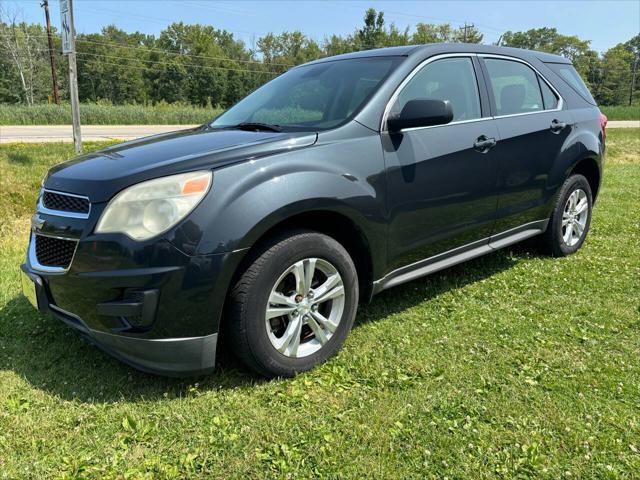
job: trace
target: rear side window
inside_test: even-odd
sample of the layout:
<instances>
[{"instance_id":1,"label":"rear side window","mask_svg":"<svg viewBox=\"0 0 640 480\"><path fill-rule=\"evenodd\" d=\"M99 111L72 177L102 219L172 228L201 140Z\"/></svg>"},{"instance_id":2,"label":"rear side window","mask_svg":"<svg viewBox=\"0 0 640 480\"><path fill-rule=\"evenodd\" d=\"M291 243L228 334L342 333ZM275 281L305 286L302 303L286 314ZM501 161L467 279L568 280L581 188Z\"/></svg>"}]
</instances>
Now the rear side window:
<instances>
[{"instance_id":1,"label":"rear side window","mask_svg":"<svg viewBox=\"0 0 640 480\"><path fill-rule=\"evenodd\" d=\"M526 65L517 61L489 58L485 58L484 61L489 74L490 82L497 109L497 115L507 115L533 112L545 109L536 72Z\"/></svg>"},{"instance_id":2,"label":"rear side window","mask_svg":"<svg viewBox=\"0 0 640 480\"><path fill-rule=\"evenodd\" d=\"M571 64L555 63L546 63L547 66L555 73L561 77L579 94L586 100L596 106L596 102L590 93L587 87L578 73Z\"/></svg>"},{"instance_id":3,"label":"rear side window","mask_svg":"<svg viewBox=\"0 0 640 480\"><path fill-rule=\"evenodd\" d=\"M429 63L420 70L405 86L399 94L397 102L394 106L394 110L401 111L409 100L424 99L449 100L454 114L453 121L461 121L481 118L480 100L475 72L471 58L465 57L454 57L446 58Z\"/></svg>"}]
</instances>

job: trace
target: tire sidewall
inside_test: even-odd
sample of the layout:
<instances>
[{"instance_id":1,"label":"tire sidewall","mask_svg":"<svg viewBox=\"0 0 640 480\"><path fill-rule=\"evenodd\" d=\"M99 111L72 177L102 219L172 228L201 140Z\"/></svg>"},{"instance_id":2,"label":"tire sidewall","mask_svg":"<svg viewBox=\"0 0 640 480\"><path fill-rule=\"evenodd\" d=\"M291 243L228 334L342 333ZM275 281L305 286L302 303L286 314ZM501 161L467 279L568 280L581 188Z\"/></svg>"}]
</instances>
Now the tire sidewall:
<instances>
[{"instance_id":1,"label":"tire sidewall","mask_svg":"<svg viewBox=\"0 0 640 480\"><path fill-rule=\"evenodd\" d=\"M593 205L591 188L588 181L584 176L576 174L568 178L562 187L550 227L553 232L554 249L557 254L564 256L570 255L576 252L583 244L587 236L590 227ZM588 210L587 219L583 233L580 239L575 245L571 246L567 245L564 241L562 233L562 219L565 205L570 195L577 189L581 189L587 194Z\"/></svg>"},{"instance_id":2,"label":"tire sidewall","mask_svg":"<svg viewBox=\"0 0 640 480\"><path fill-rule=\"evenodd\" d=\"M354 322L358 300L358 281L356 271L352 261L345 249L336 241L324 235L311 233L298 236L285 248L275 245L276 250L260 271L253 284L247 303L244 320L246 324L247 340L254 357L270 371L286 376L310 369L326 360L340 349ZM269 339L265 323L265 313L270 293L277 280L285 270L295 263L306 258L319 258L330 262L338 271L342 278L345 290L345 299L343 315L338 327L327 343L316 352L308 356L300 358L287 357L276 350Z\"/></svg>"}]
</instances>

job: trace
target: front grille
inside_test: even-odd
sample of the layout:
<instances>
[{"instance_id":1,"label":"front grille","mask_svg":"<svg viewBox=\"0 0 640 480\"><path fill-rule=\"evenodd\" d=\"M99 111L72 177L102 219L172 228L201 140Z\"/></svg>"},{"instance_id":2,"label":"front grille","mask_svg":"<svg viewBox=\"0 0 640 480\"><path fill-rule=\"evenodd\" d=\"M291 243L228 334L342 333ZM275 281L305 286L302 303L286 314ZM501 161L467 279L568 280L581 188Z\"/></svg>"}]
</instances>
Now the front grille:
<instances>
[{"instance_id":1,"label":"front grille","mask_svg":"<svg viewBox=\"0 0 640 480\"><path fill-rule=\"evenodd\" d=\"M89 212L90 204L88 198L73 196L55 192L45 191L43 194L43 205L47 208L53 210L86 214Z\"/></svg>"},{"instance_id":2,"label":"front grille","mask_svg":"<svg viewBox=\"0 0 640 480\"><path fill-rule=\"evenodd\" d=\"M39 235L36 234L34 239L35 243L35 248L36 258L39 264L44 266L51 267L68 268L72 260L77 243L75 240L68 240Z\"/></svg>"}]
</instances>

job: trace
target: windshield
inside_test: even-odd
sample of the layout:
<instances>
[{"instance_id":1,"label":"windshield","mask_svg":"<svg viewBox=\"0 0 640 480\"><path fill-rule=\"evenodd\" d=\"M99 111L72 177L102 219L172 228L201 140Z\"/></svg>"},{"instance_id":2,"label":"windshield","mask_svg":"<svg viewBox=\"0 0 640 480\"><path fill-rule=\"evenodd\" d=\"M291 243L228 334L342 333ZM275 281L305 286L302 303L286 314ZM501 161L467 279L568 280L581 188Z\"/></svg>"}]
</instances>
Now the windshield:
<instances>
[{"instance_id":1,"label":"windshield","mask_svg":"<svg viewBox=\"0 0 640 480\"><path fill-rule=\"evenodd\" d=\"M370 57L326 62L294 68L259 88L213 121L211 127L230 127L245 123L261 123L280 126L285 130L321 130L333 128L343 123L354 115L367 101L401 59L401 57Z\"/></svg>"}]
</instances>

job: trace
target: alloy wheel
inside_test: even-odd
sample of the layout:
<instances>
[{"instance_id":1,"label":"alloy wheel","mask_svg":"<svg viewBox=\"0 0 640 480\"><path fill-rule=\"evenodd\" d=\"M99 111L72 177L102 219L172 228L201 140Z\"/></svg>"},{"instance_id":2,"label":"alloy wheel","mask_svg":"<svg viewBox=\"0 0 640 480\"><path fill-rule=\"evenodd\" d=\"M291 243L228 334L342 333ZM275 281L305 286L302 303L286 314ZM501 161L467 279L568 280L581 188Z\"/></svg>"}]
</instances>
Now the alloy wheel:
<instances>
[{"instance_id":1,"label":"alloy wheel","mask_svg":"<svg viewBox=\"0 0 640 480\"><path fill-rule=\"evenodd\" d=\"M562 219L562 237L565 244L571 247L577 244L583 236L587 223L589 211L589 205L587 195L583 189L576 189L571 193L566 202L564 207Z\"/></svg>"},{"instance_id":2,"label":"alloy wheel","mask_svg":"<svg viewBox=\"0 0 640 480\"><path fill-rule=\"evenodd\" d=\"M306 258L295 263L286 269L276 282L271 291L265 313L265 324L270 342L277 351L288 357L299 358L308 356L320 350L333 336L343 316L345 301L345 287L340 273L330 262L319 258Z\"/></svg>"}]
</instances>

